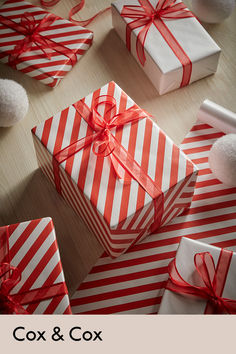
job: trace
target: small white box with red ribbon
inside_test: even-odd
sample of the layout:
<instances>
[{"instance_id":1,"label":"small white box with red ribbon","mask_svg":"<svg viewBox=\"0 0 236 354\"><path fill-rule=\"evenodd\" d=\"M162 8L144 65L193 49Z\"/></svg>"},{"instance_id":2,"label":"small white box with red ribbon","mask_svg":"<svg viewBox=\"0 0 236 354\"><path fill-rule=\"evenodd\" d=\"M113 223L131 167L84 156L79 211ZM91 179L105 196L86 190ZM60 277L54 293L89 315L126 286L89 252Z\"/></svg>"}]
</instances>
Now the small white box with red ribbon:
<instances>
[{"instance_id":1,"label":"small white box with red ribbon","mask_svg":"<svg viewBox=\"0 0 236 354\"><path fill-rule=\"evenodd\" d=\"M195 17L182 1L176 0L117 0L112 5L113 25L118 34L125 43L128 49L140 65L160 94L164 94L168 92L187 85L193 82L216 72L220 53L220 48L214 41Z\"/></svg>"},{"instance_id":2,"label":"small white box with red ribbon","mask_svg":"<svg viewBox=\"0 0 236 354\"><path fill-rule=\"evenodd\" d=\"M182 237L176 256L169 265L169 277L159 310L159 314L236 314L236 288L235 284L236 276L236 255L233 251L220 248L202 243L202 242Z\"/></svg>"}]
</instances>

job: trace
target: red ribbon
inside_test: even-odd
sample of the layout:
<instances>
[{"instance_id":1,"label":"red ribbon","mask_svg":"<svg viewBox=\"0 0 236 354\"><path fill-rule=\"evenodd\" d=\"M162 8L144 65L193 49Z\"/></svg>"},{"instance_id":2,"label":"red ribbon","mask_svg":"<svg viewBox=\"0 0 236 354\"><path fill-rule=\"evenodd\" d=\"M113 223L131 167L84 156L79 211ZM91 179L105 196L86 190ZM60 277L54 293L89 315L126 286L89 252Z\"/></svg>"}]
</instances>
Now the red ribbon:
<instances>
[{"instance_id":1,"label":"red ribbon","mask_svg":"<svg viewBox=\"0 0 236 354\"><path fill-rule=\"evenodd\" d=\"M19 292L16 294L10 294L12 289L21 281L21 272L17 267L13 267L10 263L9 240L9 226L0 228L0 314L29 314L29 311L25 310L23 306L51 299L52 297L65 295L68 293L64 282L58 283L51 286L46 286L24 292Z\"/></svg>"},{"instance_id":2,"label":"red ribbon","mask_svg":"<svg viewBox=\"0 0 236 354\"><path fill-rule=\"evenodd\" d=\"M163 210L163 194L160 188L156 182L152 180L149 176L124 147L120 143L112 133L112 129L122 127L126 124L136 122L143 118L147 117L147 113L135 105L121 113L117 114L116 100L113 96L105 95L100 95L95 101L91 109L86 104L82 99L73 105L78 113L87 123L94 132L94 133L78 140L53 155L53 165L55 184L58 192L61 193L61 188L59 172L59 165L81 150L93 144L92 150L95 155L105 158L109 156L112 165L117 176L126 182L130 182L132 178L136 180L151 197L154 201L155 214L154 219L154 225L151 226L153 232L160 226ZM103 116L99 112L99 108L106 106ZM156 203L159 196L162 200L161 205Z\"/></svg>"},{"instance_id":3,"label":"red ribbon","mask_svg":"<svg viewBox=\"0 0 236 354\"><path fill-rule=\"evenodd\" d=\"M227 276L233 253L233 252L223 249L222 249L219 257L217 266L216 267L212 256L209 252L197 253L194 257L194 262L197 272L199 285L197 286L190 284L183 279L179 273L176 264L176 259L172 260L169 266L169 274L170 278L165 288L179 294L193 296L207 300L207 303L205 311L206 314L221 314L225 313L230 314L236 314L236 300L224 298L222 296Z\"/></svg>"},{"instance_id":4,"label":"red ribbon","mask_svg":"<svg viewBox=\"0 0 236 354\"><path fill-rule=\"evenodd\" d=\"M88 26L93 20L102 14L111 9L111 7L108 7L100 11L90 18L86 20L76 20L72 17L80 11L82 10L85 5L85 0L79 0L78 4L76 5L72 8L71 9L69 13L69 19L71 22L84 27ZM59 0L40 0L41 5L46 8L55 6L57 4L61 1Z\"/></svg>"},{"instance_id":5,"label":"red ribbon","mask_svg":"<svg viewBox=\"0 0 236 354\"><path fill-rule=\"evenodd\" d=\"M59 43L57 43L43 35L42 36L40 32L48 30L53 23L59 18L52 14L46 15L39 23L31 13L25 12L21 18L21 22L17 23L6 17L0 14L0 23L8 27L21 35L24 35L25 37L17 43L13 50L8 53L9 57L9 64L15 68L19 62L19 58L22 54L27 52L31 50L34 45L43 52L44 56L50 59L52 55L53 51L57 52L69 58L72 66L76 63L77 57L75 53L70 49Z\"/></svg>"},{"instance_id":6,"label":"red ribbon","mask_svg":"<svg viewBox=\"0 0 236 354\"><path fill-rule=\"evenodd\" d=\"M126 44L129 51L131 51L131 33L134 29L141 28L136 41L136 47L137 55L141 64L144 66L146 60L145 51L145 43L148 32L151 26L154 25L163 37L183 66L183 74L180 87L188 85L191 77L192 67L191 61L186 53L165 24L164 20L174 20L193 17L194 16L186 7L182 2L176 4L176 0L159 0L155 8L152 5L149 0L138 0L141 5L124 5L121 14L122 17L134 20L127 24L126 31Z\"/></svg>"}]
</instances>

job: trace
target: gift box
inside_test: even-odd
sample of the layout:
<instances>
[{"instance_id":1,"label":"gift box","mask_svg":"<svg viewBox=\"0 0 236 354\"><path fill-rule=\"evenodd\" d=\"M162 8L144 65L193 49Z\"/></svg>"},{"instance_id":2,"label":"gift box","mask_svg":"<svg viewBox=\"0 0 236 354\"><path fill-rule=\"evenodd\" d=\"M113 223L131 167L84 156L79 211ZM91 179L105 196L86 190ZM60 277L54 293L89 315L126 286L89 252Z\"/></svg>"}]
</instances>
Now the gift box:
<instances>
[{"instance_id":1,"label":"gift box","mask_svg":"<svg viewBox=\"0 0 236 354\"><path fill-rule=\"evenodd\" d=\"M7 0L0 8L0 58L1 62L8 64L12 67L30 76L51 87L56 87L64 76L69 72L76 63L86 52L92 43L93 36L92 32L79 26L75 25L68 21L46 11L27 2L16 0Z\"/></svg>"},{"instance_id":2,"label":"gift box","mask_svg":"<svg viewBox=\"0 0 236 354\"><path fill-rule=\"evenodd\" d=\"M50 217L19 223L12 225L0 227L0 313L9 314L71 314L67 288L66 286L58 248L53 223Z\"/></svg>"},{"instance_id":3,"label":"gift box","mask_svg":"<svg viewBox=\"0 0 236 354\"><path fill-rule=\"evenodd\" d=\"M181 1L159 0L117 0L112 5L112 9L113 25L118 34L125 43L128 49L135 58L160 94L164 94L177 88L185 86L193 82L216 72L220 53L220 49L194 16Z\"/></svg>"},{"instance_id":4,"label":"gift box","mask_svg":"<svg viewBox=\"0 0 236 354\"><path fill-rule=\"evenodd\" d=\"M104 253L94 265L84 280L79 284L71 299L72 314L157 314L168 277L168 266L170 262L176 255L176 251L182 237L187 237L208 244L236 252L236 188L228 187L216 179L209 168L208 160L209 152L216 139L224 135L221 131L198 120L185 138L180 147L197 166L199 170L193 198L190 208L159 229L157 233L150 235L141 242L135 245L118 258L112 260Z\"/></svg>"},{"instance_id":5,"label":"gift box","mask_svg":"<svg viewBox=\"0 0 236 354\"><path fill-rule=\"evenodd\" d=\"M197 175L197 168L161 129L154 122L147 113L137 106L131 98L127 96L117 84L111 82L52 117L32 130L39 165L60 193L81 217L96 236L110 256L117 257L126 251L129 247L160 227L164 225L190 205Z\"/></svg>"},{"instance_id":6,"label":"gift box","mask_svg":"<svg viewBox=\"0 0 236 354\"><path fill-rule=\"evenodd\" d=\"M169 266L169 277L160 307L159 314L236 314L236 254L235 252L205 244L201 242L182 237L176 256L171 262Z\"/></svg>"}]
</instances>

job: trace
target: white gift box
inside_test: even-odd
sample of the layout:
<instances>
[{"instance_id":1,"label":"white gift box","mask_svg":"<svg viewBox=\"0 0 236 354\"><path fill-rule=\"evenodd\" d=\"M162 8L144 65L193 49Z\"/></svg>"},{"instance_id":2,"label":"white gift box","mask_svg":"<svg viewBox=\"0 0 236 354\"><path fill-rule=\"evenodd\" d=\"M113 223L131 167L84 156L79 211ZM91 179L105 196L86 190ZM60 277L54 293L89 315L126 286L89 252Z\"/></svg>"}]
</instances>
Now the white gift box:
<instances>
[{"instance_id":1,"label":"white gift box","mask_svg":"<svg viewBox=\"0 0 236 354\"><path fill-rule=\"evenodd\" d=\"M161 95L180 87L183 75L183 67L176 55L157 28L152 24L149 30L145 41L144 50L146 57L146 61L143 67L140 62L137 53L136 47L137 37L143 27L132 30L131 35L131 52L159 93ZM164 24L175 38L192 63L192 70L189 83L191 83L216 72L220 53L220 49L214 41L194 16L189 18L163 19ZM126 43L126 29L128 24L136 19L134 18L121 17L121 13L124 6L140 6L141 10L140 0L118 0L112 4L113 26L122 40ZM155 8L159 0L149 0L150 4ZM176 5L180 2L177 0Z\"/></svg>"},{"instance_id":2,"label":"white gift box","mask_svg":"<svg viewBox=\"0 0 236 354\"><path fill-rule=\"evenodd\" d=\"M196 253L208 252L212 255L216 268L221 251L221 248L220 248L184 237L181 240L176 257L176 267L179 273L185 282L196 286L196 268L194 262L194 257ZM166 289L163 296L159 311L159 314L204 314L206 308L207 300L196 296L181 295L167 289ZM225 283L223 290L222 297L227 299L236 300L236 253L233 253L229 266Z\"/></svg>"}]
</instances>

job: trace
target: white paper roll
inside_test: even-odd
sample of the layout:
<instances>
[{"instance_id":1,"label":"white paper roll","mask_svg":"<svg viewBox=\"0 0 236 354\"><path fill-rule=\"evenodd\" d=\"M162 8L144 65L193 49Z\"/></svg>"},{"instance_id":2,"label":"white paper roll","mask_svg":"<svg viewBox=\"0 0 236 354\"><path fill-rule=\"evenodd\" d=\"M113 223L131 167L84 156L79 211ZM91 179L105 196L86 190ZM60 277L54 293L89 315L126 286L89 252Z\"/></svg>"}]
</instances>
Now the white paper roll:
<instances>
[{"instance_id":1,"label":"white paper roll","mask_svg":"<svg viewBox=\"0 0 236 354\"><path fill-rule=\"evenodd\" d=\"M236 135L236 114L233 112L207 99L206 99L201 105L197 115L197 118L203 122L204 122L213 127L214 127L227 134L231 133L235 133Z\"/></svg>"}]
</instances>

